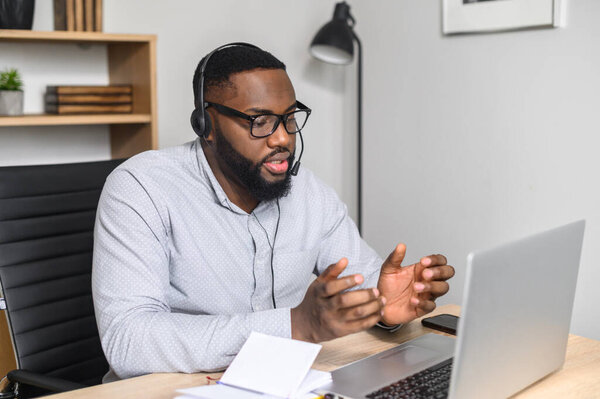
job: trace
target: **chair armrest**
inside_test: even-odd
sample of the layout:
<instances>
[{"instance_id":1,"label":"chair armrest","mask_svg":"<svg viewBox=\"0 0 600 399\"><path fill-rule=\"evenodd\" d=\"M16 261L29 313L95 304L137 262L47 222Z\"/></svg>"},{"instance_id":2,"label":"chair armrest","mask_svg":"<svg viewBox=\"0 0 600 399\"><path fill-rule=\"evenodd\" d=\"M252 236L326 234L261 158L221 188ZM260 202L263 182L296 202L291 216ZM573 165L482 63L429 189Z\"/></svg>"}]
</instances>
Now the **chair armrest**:
<instances>
[{"instance_id":1,"label":"chair armrest","mask_svg":"<svg viewBox=\"0 0 600 399\"><path fill-rule=\"evenodd\" d=\"M63 392L88 387L85 385L73 382L58 378L48 376L38 373L25 370L13 370L6 375L11 382L17 382L21 384L29 385L55 392Z\"/></svg>"}]
</instances>

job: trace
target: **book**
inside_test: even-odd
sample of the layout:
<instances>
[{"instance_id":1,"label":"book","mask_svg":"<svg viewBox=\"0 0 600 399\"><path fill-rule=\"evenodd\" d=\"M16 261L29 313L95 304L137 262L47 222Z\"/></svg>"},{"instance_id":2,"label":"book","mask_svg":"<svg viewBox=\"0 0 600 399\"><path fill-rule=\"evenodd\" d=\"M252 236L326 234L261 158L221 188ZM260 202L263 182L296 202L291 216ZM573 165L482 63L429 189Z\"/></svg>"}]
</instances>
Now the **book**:
<instances>
[{"instance_id":1,"label":"book","mask_svg":"<svg viewBox=\"0 0 600 399\"><path fill-rule=\"evenodd\" d=\"M83 31L84 29L84 8L83 4L84 4L83 0L75 0L75 30L78 31Z\"/></svg>"},{"instance_id":2,"label":"book","mask_svg":"<svg viewBox=\"0 0 600 399\"><path fill-rule=\"evenodd\" d=\"M95 0L94 23L94 30L100 33L103 29L102 18L102 0Z\"/></svg>"},{"instance_id":3,"label":"book","mask_svg":"<svg viewBox=\"0 0 600 399\"><path fill-rule=\"evenodd\" d=\"M219 383L235 387L285 398L292 397L307 391L302 385L322 345L286 338L266 335L253 331L221 378ZM312 385L309 390L316 389Z\"/></svg>"},{"instance_id":4,"label":"book","mask_svg":"<svg viewBox=\"0 0 600 399\"><path fill-rule=\"evenodd\" d=\"M66 0L54 0L53 4L54 22L54 30L58 30L63 31L67 30L66 13Z\"/></svg>"},{"instance_id":5,"label":"book","mask_svg":"<svg viewBox=\"0 0 600 399\"><path fill-rule=\"evenodd\" d=\"M45 103L72 104L115 104L132 103L132 96L129 94L66 94L46 93L45 98Z\"/></svg>"},{"instance_id":6,"label":"book","mask_svg":"<svg viewBox=\"0 0 600 399\"><path fill-rule=\"evenodd\" d=\"M79 104L75 105L69 104L65 105L61 104L53 104L45 103L45 112L53 114L82 114L105 113L131 113L133 108L131 104L102 105L94 104Z\"/></svg>"},{"instance_id":7,"label":"book","mask_svg":"<svg viewBox=\"0 0 600 399\"><path fill-rule=\"evenodd\" d=\"M84 9L85 17L84 30L87 31L94 31L94 0L85 0Z\"/></svg>"},{"instance_id":8,"label":"book","mask_svg":"<svg viewBox=\"0 0 600 399\"><path fill-rule=\"evenodd\" d=\"M270 336L253 331L217 384L176 390L190 397L209 399L232 398L246 398L250 399L271 398L313 398L318 395L312 395L307 393L333 380L330 373L316 370L310 368L322 346L317 344L280 337Z\"/></svg>"},{"instance_id":9,"label":"book","mask_svg":"<svg viewBox=\"0 0 600 399\"><path fill-rule=\"evenodd\" d=\"M69 31L74 31L75 29L75 0L65 0L66 16L66 30Z\"/></svg>"},{"instance_id":10,"label":"book","mask_svg":"<svg viewBox=\"0 0 600 399\"><path fill-rule=\"evenodd\" d=\"M84 85L70 86L64 85L62 86L47 86L46 93L51 94L123 94L132 94L132 85L90 85L82 86Z\"/></svg>"}]
</instances>

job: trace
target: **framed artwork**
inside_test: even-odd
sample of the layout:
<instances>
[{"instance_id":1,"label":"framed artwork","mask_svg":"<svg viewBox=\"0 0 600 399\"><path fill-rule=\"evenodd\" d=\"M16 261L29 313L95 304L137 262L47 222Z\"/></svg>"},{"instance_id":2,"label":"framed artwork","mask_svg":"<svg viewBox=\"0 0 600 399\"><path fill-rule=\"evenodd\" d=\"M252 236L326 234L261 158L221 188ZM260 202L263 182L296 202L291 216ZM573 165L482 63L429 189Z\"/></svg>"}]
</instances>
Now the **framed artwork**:
<instances>
[{"instance_id":1,"label":"framed artwork","mask_svg":"<svg viewBox=\"0 0 600 399\"><path fill-rule=\"evenodd\" d=\"M536 28L549 28L561 26L561 18L565 17L561 8L567 0L443 0L443 34L486 32Z\"/></svg>"}]
</instances>

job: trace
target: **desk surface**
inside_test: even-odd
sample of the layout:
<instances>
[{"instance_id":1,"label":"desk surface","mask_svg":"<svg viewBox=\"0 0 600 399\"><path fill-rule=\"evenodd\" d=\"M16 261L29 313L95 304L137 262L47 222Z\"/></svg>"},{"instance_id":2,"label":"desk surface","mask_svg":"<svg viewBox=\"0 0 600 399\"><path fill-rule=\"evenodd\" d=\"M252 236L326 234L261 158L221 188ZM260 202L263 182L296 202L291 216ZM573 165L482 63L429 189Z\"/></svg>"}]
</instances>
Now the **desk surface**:
<instances>
[{"instance_id":1,"label":"desk surface","mask_svg":"<svg viewBox=\"0 0 600 399\"><path fill-rule=\"evenodd\" d=\"M565 363L562 369L548 376L514 396L514 398L591 398L600 396L600 342L570 334L569 338ZM143 397L147 399L170 399L176 396L176 389L208 384L220 377L222 373L204 374L158 373L50 396L54 399L75 399L92 397L98 399L131 399ZM324 343L321 351L315 362L314 367L321 370L330 371L351 362L382 351L433 330L422 327L419 319L412 322L396 333L376 329L354 334ZM430 314L444 313L459 314L460 308L456 305L443 305Z\"/></svg>"}]
</instances>

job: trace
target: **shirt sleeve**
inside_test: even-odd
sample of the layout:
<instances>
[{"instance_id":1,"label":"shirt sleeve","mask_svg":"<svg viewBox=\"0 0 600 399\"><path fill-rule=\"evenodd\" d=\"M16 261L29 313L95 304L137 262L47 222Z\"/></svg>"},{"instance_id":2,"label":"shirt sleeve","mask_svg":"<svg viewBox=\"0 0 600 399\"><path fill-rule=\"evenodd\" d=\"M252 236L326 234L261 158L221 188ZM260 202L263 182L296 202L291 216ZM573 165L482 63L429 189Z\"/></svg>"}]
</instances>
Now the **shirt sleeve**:
<instances>
[{"instance_id":1,"label":"shirt sleeve","mask_svg":"<svg viewBox=\"0 0 600 399\"><path fill-rule=\"evenodd\" d=\"M108 177L100 199L95 225L92 282L93 298L102 347L113 372L121 379L153 372L195 372L220 370L228 366L252 331L291 338L291 320L289 307L245 314L219 315L202 315L178 313L170 308L167 296L170 284L168 239L169 235L168 212L156 194L149 195L150 182L141 183L139 179L126 170L118 169Z\"/></svg>"}]
</instances>

